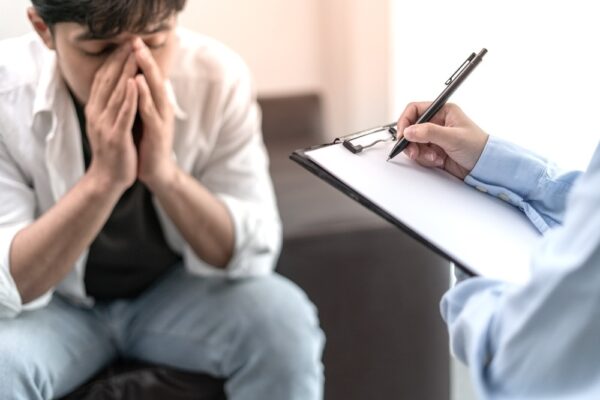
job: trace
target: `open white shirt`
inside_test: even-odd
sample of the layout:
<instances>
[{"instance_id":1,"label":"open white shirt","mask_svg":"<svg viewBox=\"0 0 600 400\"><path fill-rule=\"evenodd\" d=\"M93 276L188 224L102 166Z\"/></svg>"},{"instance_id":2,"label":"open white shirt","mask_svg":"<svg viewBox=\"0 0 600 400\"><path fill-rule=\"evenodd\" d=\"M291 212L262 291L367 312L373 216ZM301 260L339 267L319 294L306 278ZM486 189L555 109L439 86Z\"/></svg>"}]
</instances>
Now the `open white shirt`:
<instances>
[{"instance_id":1,"label":"open white shirt","mask_svg":"<svg viewBox=\"0 0 600 400\"><path fill-rule=\"evenodd\" d=\"M269 273L273 269L281 244L281 228L271 181L268 172L268 160L262 139L259 110L257 106L248 69L239 56L215 40L178 28L179 44L172 71L166 86L175 110L176 125L173 149L178 165L225 203L232 217L235 228L235 252L226 270L214 268L197 257L156 201L155 204L167 243L183 257L185 265L191 272L202 275L220 275L235 278ZM47 211L65 195L85 174L80 129L72 99L58 70L55 53L47 49L34 33L25 36L0 42L0 317L14 317L23 310L41 307L48 303L54 290L84 304L91 304L91 299L86 296L84 282L87 249L81 254L72 271L57 287L33 302L23 305L10 271L10 246L16 234Z\"/></svg>"}]
</instances>

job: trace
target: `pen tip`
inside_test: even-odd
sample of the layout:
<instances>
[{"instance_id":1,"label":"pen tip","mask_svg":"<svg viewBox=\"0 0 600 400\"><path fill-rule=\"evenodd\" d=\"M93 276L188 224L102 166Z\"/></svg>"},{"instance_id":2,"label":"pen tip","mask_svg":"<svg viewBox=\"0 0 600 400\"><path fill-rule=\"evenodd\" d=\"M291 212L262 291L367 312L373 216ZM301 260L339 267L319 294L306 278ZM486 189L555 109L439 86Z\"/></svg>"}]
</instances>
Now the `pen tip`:
<instances>
[{"instance_id":1,"label":"pen tip","mask_svg":"<svg viewBox=\"0 0 600 400\"><path fill-rule=\"evenodd\" d=\"M389 162L391 159L392 158L387 158L386 162Z\"/></svg>"}]
</instances>

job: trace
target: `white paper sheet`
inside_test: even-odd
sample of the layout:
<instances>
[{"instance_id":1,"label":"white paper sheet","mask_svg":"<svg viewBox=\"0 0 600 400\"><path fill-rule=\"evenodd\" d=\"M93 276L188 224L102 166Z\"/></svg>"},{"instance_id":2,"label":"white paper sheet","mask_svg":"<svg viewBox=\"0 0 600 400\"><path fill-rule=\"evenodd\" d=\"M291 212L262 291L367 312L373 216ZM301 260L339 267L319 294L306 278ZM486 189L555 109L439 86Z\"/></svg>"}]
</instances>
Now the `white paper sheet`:
<instances>
[{"instance_id":1,"label":"white paper sheet","mask_svg":"<svg viewBox=\"0 0 600 400\"><path fill-rule=\"evenodd\" d=\"M382 143L359 154L353 154L339 144L308 151L306 155L324 169L411 229L418 235L446 254L478 275L518 283L524 282L530 277L529 263L533 249L541 236L521 211L507 203L480 192L441 170L422 167L401 154L389 162L385 161L394 142ZM410 254L398 254L398 264L410 259Z\"/></svg>"}]
</instances>

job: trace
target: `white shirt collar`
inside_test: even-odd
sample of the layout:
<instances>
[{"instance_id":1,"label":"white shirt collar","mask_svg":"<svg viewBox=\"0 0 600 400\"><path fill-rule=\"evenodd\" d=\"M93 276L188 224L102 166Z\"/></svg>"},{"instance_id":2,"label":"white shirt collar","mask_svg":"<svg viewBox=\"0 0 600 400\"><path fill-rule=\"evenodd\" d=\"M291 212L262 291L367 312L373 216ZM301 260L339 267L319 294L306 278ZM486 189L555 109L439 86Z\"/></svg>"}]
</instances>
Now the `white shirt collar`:
<instances>
[{"instance_id":1,"label":"white shirt collar","mask_svg":"<svg viewBox=\"0 0 600 400\"><path fill-rule=\"evenodd\" d=\"M188 116L186 112L180 107L177 97L172 84L170 80L165 81L165 87L169 101L170 101L173 108L175 117L181 120L187 120Z\"/></svg>"}]
</instances>

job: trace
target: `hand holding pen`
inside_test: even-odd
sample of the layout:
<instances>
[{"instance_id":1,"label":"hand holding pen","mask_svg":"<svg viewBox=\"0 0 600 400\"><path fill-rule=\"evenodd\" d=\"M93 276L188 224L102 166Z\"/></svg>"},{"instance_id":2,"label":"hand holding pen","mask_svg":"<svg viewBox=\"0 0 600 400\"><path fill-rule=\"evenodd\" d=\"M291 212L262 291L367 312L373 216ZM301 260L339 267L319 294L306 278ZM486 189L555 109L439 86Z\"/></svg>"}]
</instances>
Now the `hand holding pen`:
<instances>
[{"instance_id":1,"label":"hand holding pen","mask_svg":"<svg viewBox=\"0 0 600 400\"><path fill-rule=\"evenodd\" d=\"M405 151L409 158L426 167L434 167L443 169L460 179L464 179L469 174L476 164L488 140L488 135L468 117L464 113L456 104L446 104L436 114L429 123L415 124L419 117L432 105L428 102L421 103L410 103L399 118L398 125L398 131L403 132L409 143Z\"/></svg>"},{"instance_id":2,"label":"hand holding pen","mask_svg":"<svg viewBox=\"0 0 600 400\"><path fill-rule=\"evenodd\" d=\"M470 74L481 61L487 51L484 47L478 54L472 53L451 76L445 83L446 87L438 97L424 110L420 116L413 124L422 124L430 121L446 103L449 98L460 85ZM404 150L409 145L409 139L404 135L395 145L389 155L388 161L396 156ZM399 123L398 128L398 132L404 132L404 127L402 130Z\"/></svg>"}]
</instances>

